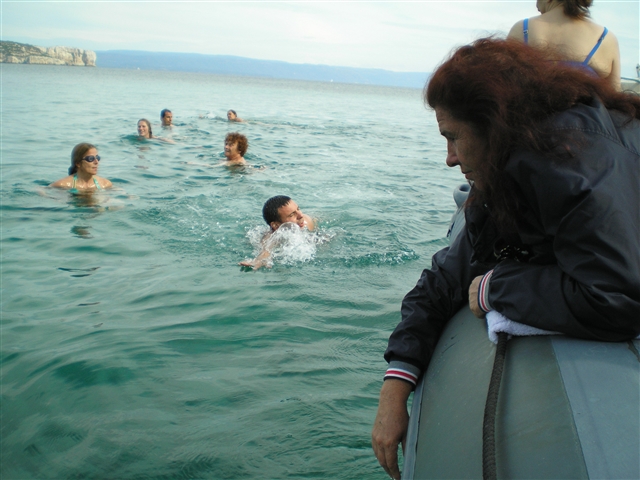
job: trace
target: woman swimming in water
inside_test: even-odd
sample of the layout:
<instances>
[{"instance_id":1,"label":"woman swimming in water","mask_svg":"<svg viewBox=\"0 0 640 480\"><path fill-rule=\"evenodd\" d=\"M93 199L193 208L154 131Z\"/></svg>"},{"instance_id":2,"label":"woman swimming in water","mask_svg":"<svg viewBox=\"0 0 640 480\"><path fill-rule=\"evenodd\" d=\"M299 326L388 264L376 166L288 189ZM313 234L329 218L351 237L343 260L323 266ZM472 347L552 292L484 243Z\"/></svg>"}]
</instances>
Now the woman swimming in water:
<instances>
[{"instance_id":1,"label":"woman swimming in water","mask_svg":"<svg viewBox=\"0 0 640 480\"><path fill-rule=\"evenodd\" d=\"M143 118L138 121L137 126L137 131L139 136L146 139L150 139L155 138L152 133L151 123L146 119Z\"/></svg>"},{"instance_id":2,"label":"woman swimming in water","mask_svg":"<svg viewBox=\"0 0 640 480\"><path fill-rule=\"evenodd\" d=\"M138 121L137 126L137 131L140 138L147 139L153 139L163 141L169 143L175 143L173 140L161 137L154 136L152 133L152 128L150 122L146 119L143 118Z\"/></svg>"},{"instance_id":3,"label":"woman swimming in water","mask_svg":"<svg viewBox=\"0 0 640 480\"><path fill-rule=\"evenodd\" d=\"M97 176L98 167L101 159L95 146L88 143L80 143L73 148L71 156L71 165L69 168L69 175L51 184L49 186L64 189L68 189L74 193L85 193L112 187L112 182L107 179Z\"/></svg>"},{"instance_id":4,"label":"woman swimming in water","mask_svg":"<svg viewBox=\"0 0 640 480\"><path fill-rule=\"evenodd\" d=\"M238 117L236 111L234 110L229 110L227 113L227 117L228 121L233 122L237 122L241 123L245 121L243 119Z\"/></svg>"},{"instance_id":5,"label":"woman swimming in water","mask_svg":"<svg viewBox=\"0 0 640 480\"><path fill-rule=\"evenodd\" d=\"M245 135L235 132L226 134L224 145L224 154L227 160L226 165L229 166L244 165L247 163L243 156L246 152L248 148L248 141Z\"/></svg>"}]
</instances>

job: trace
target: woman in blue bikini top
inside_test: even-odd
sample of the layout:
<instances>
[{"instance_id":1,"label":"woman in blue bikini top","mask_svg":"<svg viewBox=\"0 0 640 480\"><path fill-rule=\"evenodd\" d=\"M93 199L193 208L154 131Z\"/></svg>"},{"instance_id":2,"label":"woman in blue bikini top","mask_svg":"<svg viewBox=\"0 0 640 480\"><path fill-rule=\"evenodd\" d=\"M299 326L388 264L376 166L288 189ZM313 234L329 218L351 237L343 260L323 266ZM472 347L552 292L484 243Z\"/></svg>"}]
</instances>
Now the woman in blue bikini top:
<instances>
[{"instance_id":1,"label":"woman in blue bikini top","mask_svg":"<svg viewBox=\"0 0 640 480\"><path fill-rule=\"evenodd\" d=\"M617 40L614 34L607 29L595 23L589 19L589 8L594 0L537 0L536 6L541 15L517 22L512 28L508 36L536 47L552 47L557 51L565 63L575 66L600 77L608 79L615 88L620 90L620 54Z\"/></svg>"},{"instance_id":2,"label":"woman in blue bikini top","mask_svg":"<svg viewBox=\"0 0 640 480\"><path fill-rule=\"evenodd\" d=\"M71 163L68 176L49 185L52 187L67 189L72 193L88 193L94 191L112 187L112 182L104 178L97 176L100 157L95 146L88 143L80 143L73 148L71 156Z\"/></svg>"}]
</instances>

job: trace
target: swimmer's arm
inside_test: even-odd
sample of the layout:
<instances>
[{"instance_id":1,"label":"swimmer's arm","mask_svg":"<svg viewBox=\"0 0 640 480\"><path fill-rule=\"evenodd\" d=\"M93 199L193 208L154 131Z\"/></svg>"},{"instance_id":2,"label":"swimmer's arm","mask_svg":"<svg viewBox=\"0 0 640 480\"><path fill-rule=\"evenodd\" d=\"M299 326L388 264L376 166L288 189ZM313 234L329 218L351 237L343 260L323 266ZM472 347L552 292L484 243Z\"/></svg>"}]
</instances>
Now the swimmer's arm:
<instances>
[{"instance_id":1,"label":"swimmer's arm","mask_svg":"<svg viewBox=\"0 0 640 480\"><path fill-rule=\"evenodd\" d=\"M281 240L277 236L273 236L271 232L267 232L261 241L262 249L259 255L252 260L240 262L239 265L249 267L251 267L256 270L264 266L271 269L271 250L279 244Z\"/></svg>"},{"instance_id":2,"label":"swimmer's arm","mask_svg":"<svg viewBox=\"0 0 640 480\"><path fill-rule=\"evenodd\" d=\"M56 199L56 197L48 193L47 190L53 186L53 184L51 184L46 186L38 188L36 191L37 191L38 195L49 198Z\"/></svg>"},{"instance_id":3,"label":"swimmer's arm","mask_svg":"<svg viewBox=\"0 0 640 480\"><path fill-rule=\"evenodd\" d=\"M166 143L175 144L176 142L174 140L162 137L153 137L156 139L160 141L162 141Z\"/></svg>"},{"instance_id":4,"label":"swimmer's arm","mask_svg":"<svg viewBox=\"0 0 640 480\"><path fill-rule=\"evenodd\" d=\"M256 270L264 266L270 268L269 259L270 261L271 252L265 248L257 257L252 260L240 262L239 261L239 265L247 267L251 267Z\"/></svg>"},{"instance_id":5,"label":"swimmer's arm","mask_svg":"<svg viewBox=\"0 0 640 480\"><path fill-rule=\"evenodd\" d=\"M139 196L134 194L128 194L122 187L118 186L114 186L110 189L112 193L118 195L118 197L125 197L128 199L136 200L139 199Z\"/></svg>"},{"instance_id":6,"label":"swimmer's arm","mask_svg":"<svg viewBox=\"0 0 640 480\"><path fill-rule=\"evenodd\" d=\"M215 164L216 165L202 163L196 162L184 162L188 165L200 166L205 167L212 168L225 166L226 164L227 163L223 163Z\"/></svg>"}]
</instances>

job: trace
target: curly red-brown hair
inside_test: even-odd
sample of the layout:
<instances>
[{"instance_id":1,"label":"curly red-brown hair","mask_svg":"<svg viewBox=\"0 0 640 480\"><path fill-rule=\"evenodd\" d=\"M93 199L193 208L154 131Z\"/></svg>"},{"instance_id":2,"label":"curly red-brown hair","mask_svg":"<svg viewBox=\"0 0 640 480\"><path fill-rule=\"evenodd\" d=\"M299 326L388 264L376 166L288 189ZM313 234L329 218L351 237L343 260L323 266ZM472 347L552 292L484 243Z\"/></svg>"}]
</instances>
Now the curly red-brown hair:
<instances>
[{"instance_id":1,"label":"curly red-brown hair","mask_svg":"<svg viewBox=\"0 0 640 480\"><path fill-rule=\"evenodd\" d=\"M476 195L476 201L491 202L500 225L513 225L514 205L512 195L502 173L512 152L522 149L550 154L563 144L563 140L549 133L548 120L555 114L569 109L581 103L588 104L598 97L607 108L621 111L631 119L640 117L640 95L615 91L608 80L589 75L582 70L558 61L559 55L556 51L535 49L515 40L485 38L458 49L433 74L424 89L424 100L430 107L444 109L457 120L469 123L486 143L486 156L478 172L483 180L483 192Z\"/></svg>"},{"instance_id":2,"label":"curly red-brown hair","mask_svg":"<svg viewBox=\"0 0 640 480\"><path fill-rule=\"evenodd\" d=\"M229 143L231 145L237 142L237 146L240 156L244 156L248 148L248 141L245 135L235 132L231 132L226 135L225 140L225 144Z\"/></svg>"}]
</instances>

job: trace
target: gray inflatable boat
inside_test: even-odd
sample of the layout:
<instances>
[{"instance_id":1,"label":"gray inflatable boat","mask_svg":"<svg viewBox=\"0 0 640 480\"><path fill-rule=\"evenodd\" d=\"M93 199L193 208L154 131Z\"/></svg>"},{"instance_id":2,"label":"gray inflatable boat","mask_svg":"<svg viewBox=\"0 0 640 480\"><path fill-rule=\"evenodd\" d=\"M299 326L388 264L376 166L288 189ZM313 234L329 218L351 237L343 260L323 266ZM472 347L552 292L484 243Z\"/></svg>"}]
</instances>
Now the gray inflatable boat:
<instances>
[{"instance_id":1,"label":"gray inflatable boat","mask_svg":"<svg viewBox=\"0 0 640 480\"><path fill-rule=\"evenodd\" d=\"M640 340L612 344L557 336L515 337L508 341L495 422L495 461L497 478L576 479L639 479L640 473ZM483 416L496 348L488 339L485 321L476 318L466 306L446 326L428 368L414 394L404 460L403 479L483 478Z\"/></svg>"}]
</instances>

